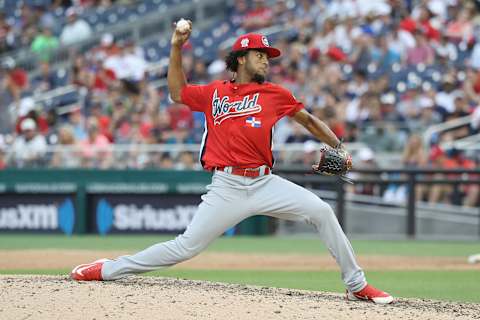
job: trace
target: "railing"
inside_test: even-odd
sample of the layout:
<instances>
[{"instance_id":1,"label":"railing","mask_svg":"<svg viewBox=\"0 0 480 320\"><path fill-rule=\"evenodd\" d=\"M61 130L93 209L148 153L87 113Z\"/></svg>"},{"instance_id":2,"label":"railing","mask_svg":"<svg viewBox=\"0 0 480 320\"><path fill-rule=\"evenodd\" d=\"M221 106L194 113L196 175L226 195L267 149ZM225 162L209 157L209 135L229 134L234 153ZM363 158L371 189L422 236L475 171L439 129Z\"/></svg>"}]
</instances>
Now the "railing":
<instances>
[{"instance_id":1,"label":"railing","mask_svg":"<svg viewBox=\"0 0 480 320\"><path fill-rule=\"evenodd\" d=\"M33 158L26 160L23 154L29 150L21 150L16 153L11 146L7 147L4 152L8 167L29 168L84 168L117 169L131 168L135 169L154 168L162 168L169 166L184 168L187 164L190 169L200 169L198 159L201 145L197 144L113 144L100 147L88 145L49 145ZM308 142L308 145L303 143L283 144L274 145L273 151L276 163L282 165L309 163L313 164L318 158L316 152L322 147L321 143ZM345 146L355 156L358 150L365 146L361 143L350 143Z\"/></svg>"},{"instance_id":2,"label":"railing","mask_svg":"<svg viewBox=\"0 0 480 320\"><path fill-rule=\"evenodd\" d=\"M464 138L455 140L456 141L449 141L445 142L441 145L444 150L452 148L454 148L462 150L480 150L480 134L473 134L475 135L468 136Z\"/></svg>"},{"instance_id":3,"label":"railing","mask_svg":"<svg viewBox=\"0 0 480 320\"><path fill-rule=\"evenodd\" d=\"M426 130L423 136L424 143L428 146L434 135L444 131L464 126L468 125L472 122L473 118L472 116L466 116L464 117L463 117L451 120L444 123L439 124L431 126Z\"/></svg>"},{"instance_id":4,"label":"railing","mask_svg":"<svg viewBox=\"0 0 480 320\"><path fill-rule=\"evenodd\" d=\"M476 205L480 202L478 198L473 207L462 207L457 205L447 206L442 206L442 210L435 209L435 205L416 200L416 190L421 185L429 187L436 185L451 185L453 189L453 197L458 199L461 185L480 185L480 169L470 170L459 169L455 170L423 169L371 169L353 169L353 173L360 174L365 177L353 180L356 185L367 184L383 187L394 184L406 186L407 196L405 203L390 202L391 207L406 208L405 223L406 228L404 232L408 237L414 238L417 233L418 209L432 208L435 215L449 214L455 220L461 221L467 218L477 217L475 224L478 228L478 237L480 237L480 207ZM347 184L337 177L325 177L311 174L304 168L277 167L275 173L283 176L294 182L314 189L320 185L335 195L330 197L335 203L337 217L344 230L347 228L348 223L345 212L347 204L355 200L359 196L347 193ZM371 198L363 199L378 208L380 203L371 203ZM355 201L362 202L361 198ZM382 205L387 204L382 200ZM388 211L388 207L383 208Z\"/></svg>"}]
</instances>

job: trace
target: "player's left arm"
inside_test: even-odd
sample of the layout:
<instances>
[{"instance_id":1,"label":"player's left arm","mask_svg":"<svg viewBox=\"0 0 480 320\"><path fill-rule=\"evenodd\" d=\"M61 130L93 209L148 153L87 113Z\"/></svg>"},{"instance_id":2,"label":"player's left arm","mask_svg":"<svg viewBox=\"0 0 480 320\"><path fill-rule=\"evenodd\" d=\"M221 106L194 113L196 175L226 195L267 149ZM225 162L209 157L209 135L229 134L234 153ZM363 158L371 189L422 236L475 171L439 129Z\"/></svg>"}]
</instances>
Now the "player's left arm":
<instances>
[{"instance_id":1,"label":"player's left arm","mask_svg":"<svg viewBox=\"0 0 480 320\"><path fill-rule=\"evenodd\" d=\"M303 126L315 137L319 140L327 144L332 147L337 147L340 143L340 141L329 127L321 120L304 109L302 109L295 113L293 117L297 122Z\"/></svg>"}]
</instances>

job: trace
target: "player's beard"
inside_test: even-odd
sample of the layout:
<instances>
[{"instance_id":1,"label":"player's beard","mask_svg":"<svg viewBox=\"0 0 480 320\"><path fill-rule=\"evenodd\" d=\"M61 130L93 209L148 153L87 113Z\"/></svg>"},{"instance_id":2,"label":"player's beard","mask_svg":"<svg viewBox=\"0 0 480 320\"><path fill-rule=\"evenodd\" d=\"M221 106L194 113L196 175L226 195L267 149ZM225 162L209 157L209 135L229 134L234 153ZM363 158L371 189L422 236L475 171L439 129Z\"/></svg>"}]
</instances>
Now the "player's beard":
<instances>
[{"instance_id":1,"label":"player's beard","mask_svg":"<svg viewBox=\"0 0 480 320\"><path fill-rule=\"evenodd\" d=\"M250 76L251 74L251 80L259 84L261 84L265 82L265 75L263 75L257 72L251 63L247 60L247 62L245 66L246 71Z\"/></svg>"},{"instance_id":2,"label":"player's beard","mask_svg":"<svg viewBox=\"0 0 480 320\"><path fill-rule=\"evenodd\" d=\"M252 78L253 81L259 83L257 84L261 84L265 82L265 76L257 73L255 73Z\"/></svg>"}]
</instances>

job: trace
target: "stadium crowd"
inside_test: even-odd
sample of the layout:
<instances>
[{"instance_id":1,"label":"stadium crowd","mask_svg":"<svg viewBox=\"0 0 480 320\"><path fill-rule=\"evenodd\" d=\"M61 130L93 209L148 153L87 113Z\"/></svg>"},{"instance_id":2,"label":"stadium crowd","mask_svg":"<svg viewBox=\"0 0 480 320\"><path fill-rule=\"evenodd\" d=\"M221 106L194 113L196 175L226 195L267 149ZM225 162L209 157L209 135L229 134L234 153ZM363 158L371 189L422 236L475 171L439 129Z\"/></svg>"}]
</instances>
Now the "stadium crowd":
<instances>
[{"instance_id":1,"label":"stadium crowd","mask_svg":"<svg viewBox=\"0 0 480 320\"><path fill-rule=\"evenodd\" d=\"M252 1L240 0L233 3L223 22L237 32L248 32L279 25L286 31L276 36L275 46L281 49L283 57L270 61L270 80L290 88L310 111L328 124L336 134L346 142L363 142L367 147L358 152L358 166L372 167L376 152L403 152L402 162L405 167L474 168L479 165L478 153L465 154L458 150L441 150L440 144L480 132L480 18L478 2L457 0L385 1L352 0ZM156 153L152 156L139 149L128 150L115 157L110 145L188 144L201 142L203 131L203 115L189 112L187 106L171 103L165 86L155 87L152 80L165 78L166 68L151 69L144 48L131 40L119 40L106 32L99 44L87 52L75 53L66 75L66 83L60 83L50 53L59 46L68 46L91 35L89 24L76 15L83 6L102 6L123 5L120 1L52 1L51 6L70 5L64 11L65 23L60 31L45 7L24 5L19 18L0 16L0 48L2 52L28 46L39 55L39 72L33 79L11 59L4 59L0 67L2 91L0 95L0 167L53 166L68 167L199 168L194 153L186 151L179 153ZM205 83L217 78L229 79L223 60L226 51L221 49L213 60L197 54L193 42L185 46L184 68L191 83ZM86 100L60 116L54 109L37 108L31 93L46 92L65 84L71 84L86 90ZM312 152L311 137L290 119L285 118L276 126L275 144L304 143L304 156L279 159L285 163L310 163ZM433 136L426 147L421 136L429 126L471 115L473 119L464 126ZM419 191L418 198L434 202L451 202L452 187L428 192ZM462 187L463 204L471 206L478 204L479 186ZM48 145L68 146L53 154L47 153ZM374 189L362 188L361 193L375 193ZM389 196L398 198L398 192L392 191ZM6 154L8 145L14 152Z\"/></svg>"}]
</instances>

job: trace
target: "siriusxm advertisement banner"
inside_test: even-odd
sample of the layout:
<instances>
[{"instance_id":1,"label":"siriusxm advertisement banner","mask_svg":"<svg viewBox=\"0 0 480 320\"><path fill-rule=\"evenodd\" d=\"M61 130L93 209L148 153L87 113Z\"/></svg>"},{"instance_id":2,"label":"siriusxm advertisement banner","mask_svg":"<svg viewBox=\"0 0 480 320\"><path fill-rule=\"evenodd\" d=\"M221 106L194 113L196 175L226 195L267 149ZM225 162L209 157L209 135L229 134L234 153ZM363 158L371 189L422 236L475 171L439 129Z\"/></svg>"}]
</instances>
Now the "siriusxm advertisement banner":
<instances>
[{"instance_id":1,"label":"siriusxm advertisement banner","mask_svg":"<svg viewBox=\"0 0 480 320\"><path fill-rule=\"evenodd\" d=\"M0 194L0 231L19 232L33 231L36 232L62 232L69 235L73 233L75 225L75 210L73 202L73 196L69 195L45 194Z\"/></svg>"},{"instance_id":2,"label":"siriusxm advertisement banner","mask_svg":"<svg viewBox=\"0 0 480 320\"><path fill-rule=\"evenodd\" d=\"M185 230L187 226L193 217L199 203L201 202L200 195L174 194L137 194L133 195L115 194L89 194L91 212L90 231L104 235L108 233L146 233L150 232L159 233L179 233Z\"/></svg>"}]
</instances>

